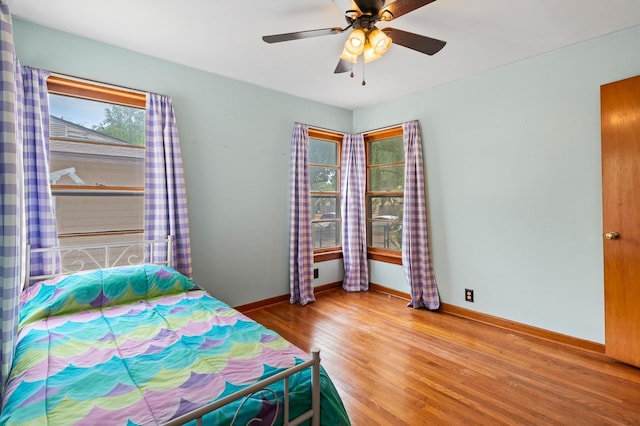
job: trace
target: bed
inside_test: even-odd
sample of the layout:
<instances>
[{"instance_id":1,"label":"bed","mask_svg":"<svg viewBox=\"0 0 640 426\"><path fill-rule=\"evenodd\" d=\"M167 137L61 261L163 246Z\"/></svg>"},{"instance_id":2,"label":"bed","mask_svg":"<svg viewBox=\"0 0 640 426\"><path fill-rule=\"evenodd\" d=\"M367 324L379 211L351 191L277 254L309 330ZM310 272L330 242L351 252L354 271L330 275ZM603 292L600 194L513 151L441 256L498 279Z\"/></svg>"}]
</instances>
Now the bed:
<instances>
[{"instance_id":1,"label":"bed","mask_svg":"<svg viewBox=\"0 0 640 426\"><path fill-rule=\"evenodd\" d=\"M13 364L2 404L0 425L57 424L127 425L176 424L245 425L299 424L350 425L342 402L331 380L320 365L318 352L309 355L268 329L199 288L192 280L165 265L143 263L138 265L109 267L57 276L27 286L21 295L19 331Z\"/></svg>"}]
</instances>

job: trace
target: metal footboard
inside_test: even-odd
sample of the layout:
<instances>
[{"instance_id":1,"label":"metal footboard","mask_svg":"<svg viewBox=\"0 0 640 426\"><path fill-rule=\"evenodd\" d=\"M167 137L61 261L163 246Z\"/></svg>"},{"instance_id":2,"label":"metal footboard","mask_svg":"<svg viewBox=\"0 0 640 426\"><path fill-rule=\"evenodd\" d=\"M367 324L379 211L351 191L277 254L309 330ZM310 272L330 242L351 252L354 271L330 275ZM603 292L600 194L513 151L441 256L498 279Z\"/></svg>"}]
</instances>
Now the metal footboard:
<instances>
[{"instance_id":1,"label":"metal footboard","mask_svg":"<svg viewBox=\"0 0 640 426\"><path fill-rule=\"evenodd\" d=\"M283 425L288 426L296 426L307 420L311 419L311 426L320 426L320 357L319 350L312 350L312 360L304 362L254 384L240 391L236 392L202 407L185 414L166 423L165 426L175 426L182 425L191 421L196 420L198 426L203 425L202 420L203 416L224 406L230 403L244 398L245 399L258 392L265 390L269 390L268 386L281 380L284 380L284 399L283 404L284 420ZM289 377L296 373L311 367L312 382L311 395L311 409L305 412L293 419L289 419ZM242 403L238 409L238 411L242 409Z\"/></svg>"}]
</instances>

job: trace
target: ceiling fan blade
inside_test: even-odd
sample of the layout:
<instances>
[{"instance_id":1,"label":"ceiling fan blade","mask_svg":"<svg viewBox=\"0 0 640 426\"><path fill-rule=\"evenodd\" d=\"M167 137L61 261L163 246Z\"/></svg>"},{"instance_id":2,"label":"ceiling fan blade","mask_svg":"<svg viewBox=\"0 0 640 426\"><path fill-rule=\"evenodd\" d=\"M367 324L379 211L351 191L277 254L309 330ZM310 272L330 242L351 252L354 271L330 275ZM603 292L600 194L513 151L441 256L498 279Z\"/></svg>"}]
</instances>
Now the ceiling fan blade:
<instances>
[{"instance_id":1,"label":"ceiling fan blade","mask_svg":"<svg viewBox=\"0 0 640 426\"><path fill-rule=\"evenodd\" d=\"M397 0L389 4L382 10L387 10L391 12L394 19L435 1L436 0Z\"/></svg>"},{"instance_id":2,"label":"ceiling fan blade","mask_svg":"<svg viewBox=\"0 0 640 426\"><path fill-rule=\"evenodd\" d=\"M352 64L349 62L342 59L340 59L334 71L335 74L342 73L352 70Z\"/></svg>"},{"instance_id":3,"label":"ceiling fan blade","mask_svg":"<svg viewBox=\"0 0 640 426\"><path fill-rule=\"evenodd\" d=\"M274 43L301 39L314 37L341 33L345 30L339 27L333 27L335 28L330 28L311 30L288 33L279 34L263 36L262 38L264 42L270 43Z\"/></svg>"},{"instance_id":4,"label":"ceiling fan blade","mask_svg":"<svg viewBox=\"0 0 640 426\"><path fill-rule=\"evenodd\" d=\"M429 55L433 55L441 50L446 45L445 41L440 40L392 28L386 28L381 30L391 38L393 44L397 44L420 52Z\"/></svg>"}]
</instances>

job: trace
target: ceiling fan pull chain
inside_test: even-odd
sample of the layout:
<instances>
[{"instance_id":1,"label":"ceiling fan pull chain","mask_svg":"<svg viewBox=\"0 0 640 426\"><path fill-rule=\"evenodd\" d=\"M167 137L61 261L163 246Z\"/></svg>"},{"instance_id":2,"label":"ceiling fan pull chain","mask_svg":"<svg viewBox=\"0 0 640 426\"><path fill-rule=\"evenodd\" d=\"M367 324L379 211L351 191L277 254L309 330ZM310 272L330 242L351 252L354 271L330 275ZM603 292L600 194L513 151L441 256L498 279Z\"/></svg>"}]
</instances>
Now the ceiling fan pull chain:
<instances>
[{"instance_id":1,"label":"ceiling fan pull chain","mask_svg":"<svg viewBox=\"0 0 640 426\"><path fill-rule=\"evenodd\" d=\"M362 86L365 86L366 85L365 76L365 62L363 59L363 66L362 64L363 71L363 75Z\"/></svg>"},{"instance_id":2,"label":"ceiling fan pull chain","mask_svg":"<svg viewBox=\"0 0 640 426\"><path fill-rule=\"evenodd\" d=\"M351 67L351 71L350 76L352 78L354 78L355 75L353 71L354 63L352 62L350 62Z\"/></svg>"}]
</instances>

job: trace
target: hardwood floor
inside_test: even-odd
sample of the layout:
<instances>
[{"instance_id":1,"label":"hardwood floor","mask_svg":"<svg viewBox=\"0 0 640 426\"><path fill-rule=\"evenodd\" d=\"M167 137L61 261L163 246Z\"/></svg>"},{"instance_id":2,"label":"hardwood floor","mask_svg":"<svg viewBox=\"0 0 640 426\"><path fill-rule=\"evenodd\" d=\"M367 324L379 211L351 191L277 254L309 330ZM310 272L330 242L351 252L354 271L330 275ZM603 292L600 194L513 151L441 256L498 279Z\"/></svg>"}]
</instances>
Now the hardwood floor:
<instances>
[{"instance_id":1,"label":"hardwood floor","mask_svg":"<svg viewBox=\"0 0 640 426\"><path fill-rule=\"evenodd\" d=\"M446 314L408 308L405 300L375 292L347 293L337 288L316 295L317 301L304 307L283 302L246 312L249 316L274 330L307 352L316 347L321 350L322 363L336 385L354 425L548 425L601 425L640 424L640 369L616 362L602 355L507 331L499 328Z\"/></svg>"}]
</instances>

